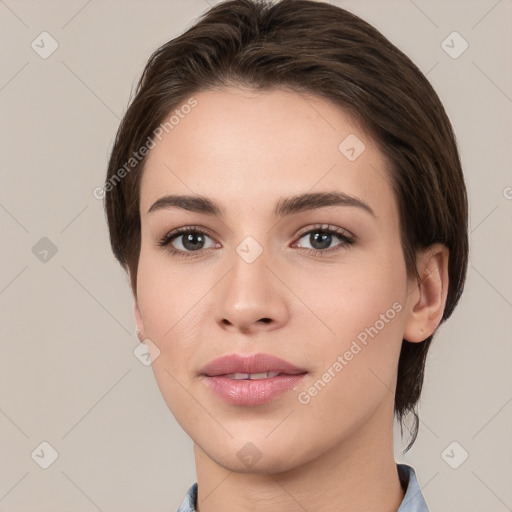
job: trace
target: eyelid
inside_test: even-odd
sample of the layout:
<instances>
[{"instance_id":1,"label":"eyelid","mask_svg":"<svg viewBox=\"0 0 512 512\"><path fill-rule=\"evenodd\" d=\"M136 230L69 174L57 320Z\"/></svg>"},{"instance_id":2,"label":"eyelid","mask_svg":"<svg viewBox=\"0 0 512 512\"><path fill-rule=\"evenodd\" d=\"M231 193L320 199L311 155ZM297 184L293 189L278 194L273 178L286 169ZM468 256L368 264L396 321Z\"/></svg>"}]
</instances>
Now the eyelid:
<instances>
[{"instance_id":1,"label":"eyelid","mask_svg":"<svg viewBox=\"0 0 512 512\"><path fill-rule=\"evenodd\" d=\"M195 225L187 225L185 226L179 227L170 231L165 233L161 238L161 240L174 238L180 235L185 234L189 232L200 233L208 236L211 238L213 238L209 230L201 226Z\"/></svg>"},{"instance_id":2,"label":"eyelid","mask_svg":"<svg viewBox=\"0 0 512 512\"><path fill-rule=\"evenodd\" d=\"M356 240L357 237L352 233L345 229L340 227L323 223L325 224L318 224L307 226L301 229L295 237L300 238L304 235L316 230L317 231L323 231L332 232L350 239Z\"/></svg>"}]
</instances>

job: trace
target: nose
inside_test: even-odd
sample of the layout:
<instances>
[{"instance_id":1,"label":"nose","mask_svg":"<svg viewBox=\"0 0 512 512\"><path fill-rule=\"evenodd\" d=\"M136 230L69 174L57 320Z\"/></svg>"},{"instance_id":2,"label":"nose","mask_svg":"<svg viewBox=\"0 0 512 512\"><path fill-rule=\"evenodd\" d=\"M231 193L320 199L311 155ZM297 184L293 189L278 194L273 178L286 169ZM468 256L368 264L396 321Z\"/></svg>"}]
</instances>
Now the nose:
<instances>
[{"instance_id":1,"label":"nose","mask_svg":"<svg viewBox=\"0 0 512 512\"><path fill-rule=\"evenodd\" d=\"M216 304L216 319L221 328L228 331L239 332L246 334L255 334L260 331L267 331L277 329L287 322L289 314L289 305L287 301L286 290L282 283L269 268L267 259L264 252L253 262L249 263L235 253L233 259L233 266L222 283L215 298Z\"/></svg>"}]
</instances>

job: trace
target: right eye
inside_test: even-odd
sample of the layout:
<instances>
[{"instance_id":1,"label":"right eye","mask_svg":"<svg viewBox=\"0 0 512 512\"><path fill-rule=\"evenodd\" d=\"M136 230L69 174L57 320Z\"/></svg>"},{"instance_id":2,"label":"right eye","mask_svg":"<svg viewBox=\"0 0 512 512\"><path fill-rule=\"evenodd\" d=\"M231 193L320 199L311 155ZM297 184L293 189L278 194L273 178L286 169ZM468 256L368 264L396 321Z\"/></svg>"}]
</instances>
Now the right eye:
<instances>
[{"instance_id":1,"label":"right eye","mask_svg":"<svg viewBox=\"0 0 512 512\"><path fill-rule=\"evenodd\" d=\"M204 231L198 227L188 226L187 227L179 228L167 234L159 241L157 245L165 248L169 253L181 256L186 257L191 253L195 253L200 252L204 249L208 249L213 248L219 245ZM208 238L211 242L210 245L205 247Z\"/></svg>"}]
</instances>

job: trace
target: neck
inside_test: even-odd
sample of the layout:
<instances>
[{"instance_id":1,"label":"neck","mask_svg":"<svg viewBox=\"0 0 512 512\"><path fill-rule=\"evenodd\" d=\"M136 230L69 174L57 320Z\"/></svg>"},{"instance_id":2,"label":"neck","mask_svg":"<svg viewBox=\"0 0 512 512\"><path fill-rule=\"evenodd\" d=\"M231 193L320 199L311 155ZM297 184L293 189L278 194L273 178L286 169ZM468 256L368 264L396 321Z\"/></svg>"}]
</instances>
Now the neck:
<instances>
[{"instance_id":1,"label":"neck","mask_svg":"<svg viewBox=\"0 0 512 512\"><path fill-rule=\"evenodd\" d=\"M387 421L384 429L382 422L376 422L354 432L337 445L312 460L284 472L272 472L270 468L263 474L233 472L217 464L198 446L194 445L198 487L197 512L219 512L285 510L289 512L303 512L307 510L321 510L325 512L361 512L365 511L396 512L405 495L399 480L393 452L392 422Z\"/></svg>"}]
</instances>

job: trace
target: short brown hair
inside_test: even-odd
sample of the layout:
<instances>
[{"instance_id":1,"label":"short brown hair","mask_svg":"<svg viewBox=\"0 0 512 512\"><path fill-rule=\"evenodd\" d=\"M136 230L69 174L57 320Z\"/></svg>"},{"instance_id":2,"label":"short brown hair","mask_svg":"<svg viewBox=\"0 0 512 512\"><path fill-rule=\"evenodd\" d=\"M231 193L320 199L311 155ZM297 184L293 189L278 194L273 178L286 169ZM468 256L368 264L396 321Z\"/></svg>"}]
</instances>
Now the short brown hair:
<instances>
[{"instance_id":1,"label":"short brown hair","mask_svg":"<svg viewBox=\"0 0 512 512\"><path fill-rule=\"evenodd\" d=\"M160 47L151 55L138 84L135 95L119 127L108 165L105 205L113 254L130 275L132 289L136 294L138 261L141 241L139 205L140 184L145 158L138 160L126 171L126 163L151 137L170 112L197 92L228 85L237 85L261 90L279 88L311 93L333 102L355 117L372 137L386 158L399 210L402 245L408 276L416 275L416 252L438 242L449 248L449 288L442 322L450 316L462 293L466 274L468 254L467 216L467 196L455 136L443 105L427 79L411 60L371 25L346 10L326 3L309 0L282 0L277 2L258 0L231 0L220 3L202 15L194 25L184 33ZM418 419L416 408L423 384L425 360L433 335L420 343L402 342L394 409L401 426L406 415L412 413L414 419L408 450L418 435ZM125 170L121 180L119 172L123 165Z\"/></svg>"}]
</instances>

